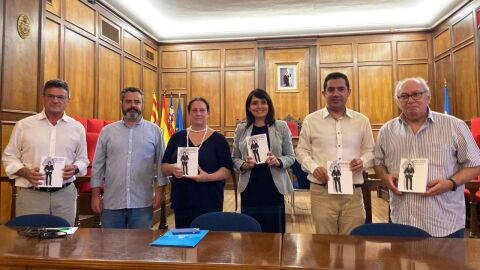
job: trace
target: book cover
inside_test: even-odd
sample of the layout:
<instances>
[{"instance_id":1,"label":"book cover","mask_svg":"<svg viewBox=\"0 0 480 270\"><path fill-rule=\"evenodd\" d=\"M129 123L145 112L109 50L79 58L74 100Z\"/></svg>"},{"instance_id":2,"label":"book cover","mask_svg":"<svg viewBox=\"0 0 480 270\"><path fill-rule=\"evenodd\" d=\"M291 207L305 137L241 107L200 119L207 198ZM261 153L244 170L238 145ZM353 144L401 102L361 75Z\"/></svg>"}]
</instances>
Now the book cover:
<instances>
[{"instance_id":1,"label":"book cover","mask_svg":"<svg viewBox=\"0 0 480 270\"><path fill-rule=\"evenodd\" d=\"M259 135L247 136L246 138L248 155L254 158L256 164L260 164L265 163L269 150L268 146L268 142L266 134L257 134Z\"/></svg>"},{"instance_id":2,"label":"book cover","mask_svg":"<svg viewBox=\"0 0 480 270\"><path fill-rule=\"evenodd\" d=\"M167 231L167 232L149 244L152 246L163 246L186 247L195 247L205 236L208 232L208 230L200 230L199 233L191 234L173 234L171 229Z\"/></svg>"},{"instance_id":3,"label":"book cover","mask_svg":"<svg viewBox=\"0 0 480 270\"><path fill-rule=\"evenodd\" d=\"M410 159L402 158L400 162L400 167L398 183L398 189L402 192L419 193L423 193L426 191L428 172L428 159Z\"/></svg>"},{"instance_id":4,"label":"book cover","mask_svg":"<svg viewBox=\"0 0 480 270\"><path fill-rule=\"evenodd\" d=\"M40 166L40 171L45 175L45 179L42 184L37 187L62 187L63 183L63 170L65 166L65 157L52 157L42 156Z\"/></svg>"},{"instance_id":5,"label":"book cover","mask_svg":"<svg viewBox=\"0 0 480 270\"><path fill-rule=\"evenodd\" d=\"M350 170L349 161L327 161L327 168L329 180L327 185L329 194L353 194L353 182L352 171Z\"/></svg>"},{"instance_id":6,"label":"book cover","mask_svg":"<svg viewBox=\"0 0 480 270\"><path fill-rule=\"evenodd\" d=\"M177 162L176 166L182 168L183 174L185 176L197 176L198 174L198 147L178 147L177 152Z\"/></svg>"}]
</instances>

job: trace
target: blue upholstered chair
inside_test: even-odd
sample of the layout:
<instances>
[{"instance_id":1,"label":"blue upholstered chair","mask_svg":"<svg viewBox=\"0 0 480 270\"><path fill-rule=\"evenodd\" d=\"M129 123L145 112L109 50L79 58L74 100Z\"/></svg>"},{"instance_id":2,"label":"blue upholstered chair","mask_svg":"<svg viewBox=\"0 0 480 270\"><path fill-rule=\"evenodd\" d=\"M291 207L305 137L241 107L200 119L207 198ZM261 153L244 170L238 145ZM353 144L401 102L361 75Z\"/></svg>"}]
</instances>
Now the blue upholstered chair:
<instances>
[{"instance_id":1,"label":"blue upholstered chair","mask_svg":"<svg viewBox=\"0 0 480 270\"><path fill-rule=\"evenodd\" d=\"M62 218L57 216L45 214L32 214L28 215L19 216L15 218L8 221L5 225L12 227L44 227L48 228L65 227L70 227L69 222Z\"/></svg>"},{"instance_id":2,"label":"blue upholstered chair","mask_svg":"<svg viewBox=\"0 0 480 270\"><path fill-rule=\"evenodd\" d=\"M361 225L352 230L351 235L358 236L384 236L407 237L422 237L426 238L431 236L429 233L421 229L412 226L400 224L392 223L370 223L368 224Z\"/></svg>"},{"instance_id":3,"label":"blue upholstered chair","mask_svg":"<svg viewBox=\"0 0 480 270\"><path fill-rule=\"evenodd\" d=\"M294 188L293 192L291 192L291 217L294 222L295 220L295 192L301 191L305 191L309 192L310 188L310 182L307 178L308 173L304 172L301 167L301 165L297 162L299 161L295 161L289 169L290 171L290 176L292 179L293 188Z\"/></svg>"},{"instance_id":4,"label":"blue upholstered chair","mask_svg":"<svg viewBox=\"0 0 480 270\"><path fill-rule=\"evenodd\" d=\"M197 228L209 230L214 231L223 231L246 232L262 232L261 227L259 223L253 218L247 215L239 213L229 212L212 212L201 215L194 219L190 225L191 228Z\"/></svg>"}]
</instances>

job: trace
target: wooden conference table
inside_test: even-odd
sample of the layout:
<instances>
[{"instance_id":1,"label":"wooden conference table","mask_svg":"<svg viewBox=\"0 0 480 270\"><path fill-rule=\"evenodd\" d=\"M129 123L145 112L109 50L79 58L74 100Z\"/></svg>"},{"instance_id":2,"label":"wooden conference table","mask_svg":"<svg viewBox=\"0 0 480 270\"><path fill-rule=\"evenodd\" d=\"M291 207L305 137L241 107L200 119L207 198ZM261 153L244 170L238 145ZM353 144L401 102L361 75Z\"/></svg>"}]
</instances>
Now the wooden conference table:
<instances>
[{"instance_id":1,"label":"wooden conference table","mask_svg":"<svg viewBox=\"0 0 480 270\"><path fill-rule=\"evenodd\" d=\"M160 235L162 231L140 230L90 229L81 228L73 235L65 238L42 240L19 236L15 230L0 225L0 269L126 269L335 269L480 269L480 239L419 239L337 236L302 234L245 233L211 232L194 248L152 247L148 244Z\"/></svg>"}]
</instances>

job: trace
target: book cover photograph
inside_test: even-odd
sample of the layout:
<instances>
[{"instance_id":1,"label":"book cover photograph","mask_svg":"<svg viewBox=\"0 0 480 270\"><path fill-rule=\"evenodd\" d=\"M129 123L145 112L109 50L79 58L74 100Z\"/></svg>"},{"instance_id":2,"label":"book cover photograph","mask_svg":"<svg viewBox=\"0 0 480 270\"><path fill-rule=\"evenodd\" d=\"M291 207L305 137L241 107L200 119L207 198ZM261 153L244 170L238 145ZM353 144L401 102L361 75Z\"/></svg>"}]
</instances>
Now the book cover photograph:
<instances>
[{"instance_id":1,"label":"book cover photograph","mask_svg":"<svg viewBox=\"0 0 480 270\"><path fill-rule=\"evenodd\" d=\"M423 193L426 191L428 172L428 159L410 159L402 158L400 162L400 168L398 182L398 189L403 192L418 193Z\"/></svg>"},{"instance_id":2,"label":"book cover photograph","mask_svg":"<svg viewBox=\"0 0 480 270\"><path fill-rule=\"evenodd\" d=\"M247 136L246 138L248 155L254 158L256 164L261 164L266 162L267 156L269 151L267 138L266 134L257 134L259 135Z\"/></svg>"},{"instance_id":3,"label":"book cover photograph","mask_svg":"<svg viewBox=\"0 0 480 270\"><path fill-rule=\"evenodd\" d=\"M329 180L327 185L329 194L353 194L353 182L352 173L349 164L351 162L345 161L327 161L327 169Z\"/></svg>"},{"instance_id":4,"label":"book cover photograph","mask_svg":"<svg viewBox=\"0 0 480 270\"><path fill-rule=\"evenodd\" d=\"M42 184L37 187L63 187L63 170L65 166L65 157L52 157L42 156L40 166L40 171L45 175L45 179Z\"/></svg>"},{"instance_id":5,"label":"book cover photograph","mask_svg":"<svg viewBox=\"0 0 480 270\"><path fill-rule=\"evenodd\" d=\"M181 168L182 168L183 174L185 176L197 176L198 174L198 147L178 147L177 152L177 163L176 165Z\"/></svg>"}]
</instances>

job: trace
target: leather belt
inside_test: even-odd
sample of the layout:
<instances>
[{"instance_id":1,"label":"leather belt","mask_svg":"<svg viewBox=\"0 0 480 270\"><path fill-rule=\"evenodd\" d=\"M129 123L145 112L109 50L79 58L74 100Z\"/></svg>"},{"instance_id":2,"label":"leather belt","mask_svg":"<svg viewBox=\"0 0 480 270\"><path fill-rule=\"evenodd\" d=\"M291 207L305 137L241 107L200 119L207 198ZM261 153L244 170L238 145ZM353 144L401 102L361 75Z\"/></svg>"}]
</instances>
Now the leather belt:
<instances>
[{"instance_id":1,"label":"leather belt","mask_svg":"<svg viewBox=\"0 0 480 270\"><path fill-rule=\"evenodd\" d=\"M61 187L57 187L51 188L42 187L38 188L30 187L28 188L31 189L38 191L47 192L53 193L51 192L56 192L60 190L69 186L69 185L73 183L72 182L66 183Z\"/></svg>"},{"instance_id":2,"label":"leather belt","mask_svg":"<svg viewBox=\"0 0 480 270\"><path fill-rule=\"evenodd\" d=\"M362 184L353 184L353 187L356 188L360 188L364 185ZM322 186L326 187L326 184L323 184L312 182L311 183Z\"/></svg>"}]
</instances>

